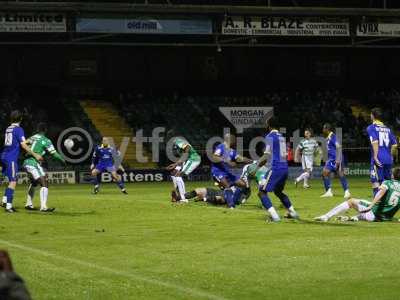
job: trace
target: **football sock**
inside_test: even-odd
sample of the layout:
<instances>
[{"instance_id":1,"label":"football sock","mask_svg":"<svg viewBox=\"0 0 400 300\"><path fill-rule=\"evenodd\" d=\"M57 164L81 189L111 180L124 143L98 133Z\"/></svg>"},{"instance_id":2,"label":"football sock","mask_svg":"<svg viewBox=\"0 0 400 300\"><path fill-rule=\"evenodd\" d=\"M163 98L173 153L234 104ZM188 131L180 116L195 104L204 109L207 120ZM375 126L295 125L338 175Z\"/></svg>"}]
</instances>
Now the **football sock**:
<instances>
[{"instance_id":1,"label":"football sock","mask_svg":"<svg viewBox=\"0 0 400 300\"><path fill-rule=\"evenodd\" d=\"M5 204L7 203L7 196L4 195L2 199L2 203Z\"/></svg>"},{"instance_id":2,"label":"football sock","mask_svg":"<svg viewBox=\"0 0 400 300\"><path fill-rule=\"evenodd\" d=\"M47 204L48 192L48 188L46 187L41 187L40 192L40 196L41 208L39 209L47 209Z\"/></svg>"},{"instance_id":3,"label":"football sock","mask_svg":"<svg viewBox=\"0 0 400 300\"><path fill-rule=\"evenodd\" d=\"M262 194L260 198L261 201L263 206L264 206L264 208L268 210L269 209L272 207L272 203L270 199L267 194Z\"/></svg>"},{"instance_id":4,"label":"football sock","mask_svg":"<svg viewBox=\"0 0 400 300\"><path fill-rule=\"evenodd\" d=\"M304 184L305 186L308 185L308 180L310 176L311 175L307 172L305 172L304 175Z\"/></svg>"},{"instance_id":5,"label":"football sock","mask_svg":"<svg viewBox=\"0 0 400 300\"><path fill-rule=\"evenodd\" d=\"M185 200L186 199L185 196L185 185L183 180L182 177L176 177L176 182L180 196L181 196L181 200Z\"/></svg>"},{"instance_id":6,"label":"football sock","mask_svg":"<svg viewBox=\"0 0 400 300\"><path fill-rule=\"evenodd\" d=\"M280 219L280 218L274 207L273 206L269 208L268 211L271 217L274 221L279 221Z\"/></svg>"},{"instance_id":7,"label":"football sock","mask_svg":"<svg viewBox=\"0 0 400 300\"><path fill-rule=\"evenodd\" d=\"M235 205L240 204L240 203L239 199L240 201L241 191L242 193L241 189L237 188L233 191L233 194L232 199Z\"/></svg>"},{"instance_id":8,"label":"football sock","mask_svg":"<svg viewBox=\"0 0 400 300\"><path fill-rule=\"evenodd\" d=\"M95 186L95 187L99 187L99 182L97 174L96 176L93 176L92 181Z\"/></svg>"},{"instance_id":9,"label":"football sock","mask_svg":"<svg viewBox=\"0 0 400 300\"><path fill-rule=\"evenodd\" d=\"M185 198L187 199L191 199L197 196L197 194L194 190L186 193L185 194Z\"/></svg>"},{"instance_id":10,"label":"football sock","mask_svg":"<svg viewBox=\"0 0 400 300\"><path fill-rule=\"evenodd\" d=\"M329 177L330 176L323 176L323 181L326 192L327 191L331 188L331 181Z\"/></svg>"},{"instance_id":11,"label":"football sock","mask_svg":"<svg viewBox=\"0 0 400 300\"><path fill-rule=\"evenodd\" d=\"M345 201L340 204L327 213L325 215L329 218L333 217L334 216L344 212L350 209L350 207L348 203L348 201Z\"/></svg>"},{"instance_id":12,"label":"football sock","mask_svg":"<svg viewBox=\"0 0 400 300\"><path fill-rule=\"evenodd\" d=\"M224 191L224 197L226 202L229 208L230 207L235 207L235 205L233 199L233 190L232 192L231 188L226 188Z\"/></svg>"},{"instance_id":13,"label":"football sock","mask_svg":"<svg viewBox=\"0 0 400 300\"><path fill-rule=\"evenodd\" d=\"M275 194L280 200L283 205L286 209L290 209L288 208L292 206L292 205L287 195L282 192L276 192Z\"/></svg>"},{"instance_id":14,"label":"football sock","mask_svg":"<svg viewBox=\"0 0 400 300\"><path fill-rule=\"evenodd\" d=\"M308 174L309 173L305 172L303 173L298 177L296 179L297 182L299 182L304 179L305 179Z\"/></svg>"},{"instance_id":15,"label":"football sock","mask_svg":"<svg viewBox=\"0 0 400 300\"><path fill-rule=\"evenodd\" d=\"M348 190L348 183L346 177L343 176L339 178L344 191Z\"/></svg>"},{"instance_id":16,"label":"football sock","mask_svg":"<svg viewBox=\"0 0 400 300\"><path fill-rule=\"evenodd\" d=\"M6 208L8 209L12 208L12 205L14 193L14 189L8 188L6 188L5 194L7 198L7 203Z\"/></svg>"},{"instance_id":17,"label":"football sock","mask_svg":"<svg viewBox=\"0 0 400 300\"><path fill-rule=\"evenodd\" d=\"M375 197L379 190L379 189L380 188L376 187L374 188L373 189L373 196Z\"/></svg>"},{"instance_id":18,"label":"football sock","mask_svg":"<svg viewBox=\"0 0 400 300\"><path fill-rule=\"evenodd\" d=\"M97 174L96 178L99 185L101 183L102 175L100 172L99 174Z\"/></svg>"},{"instance_id":19,"label":"football sock","mask_svg":"<svg viewBox=\"0 0 400 300\"><path fill-rule=\"evenodd\" d=\"M121 190L124 190L125 186L124 188L124 184L123 181L117 181L116 183Z\"/></svg>"},{"instance_id":20,"label":"football sock","mask_svg":"<svg viewBox=\"0 0 400 300\"><path fill-rule=\"evenodd\" d=\"M31 184L30 183L27 194L26 206L33 206L33 202L32 201L34 197L35 189L35 187Z\"/></svg>"}]
</instances>

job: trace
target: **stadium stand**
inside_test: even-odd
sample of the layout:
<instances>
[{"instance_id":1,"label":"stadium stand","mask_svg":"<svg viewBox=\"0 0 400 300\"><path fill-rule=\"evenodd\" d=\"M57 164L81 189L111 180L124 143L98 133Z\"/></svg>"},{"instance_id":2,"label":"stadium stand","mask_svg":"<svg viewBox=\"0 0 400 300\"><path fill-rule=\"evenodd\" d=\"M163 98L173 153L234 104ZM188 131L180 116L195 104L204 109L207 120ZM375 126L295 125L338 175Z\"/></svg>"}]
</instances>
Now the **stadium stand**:
<instances>
[{"instance_id":1,"label":"stadium stand","mask_svg":"<svg viewBox=\"0 0 400 300\"><path fill-rule=\"evenodd\" d=\"M131 92L120 96L119 108L122 114L134 128L143 128L148 132L152 127L164 125L175 133L183 135L189 139L193 145L202 146L210 136L220 135L219 128L231 126L218 110L219 106L273 106L277 115L289 132L307 127L313 127L316 133L321 131L322 122L330 122L337 126L352 129L345 132L345 139L352 145L361 143L365 145L364 138L359 136L359 132L365 129L367 122L364 117L353 114L352 105L335 89L315 92L276 92L266 93L262 96L240 96L236 97L228 96L186 96L175 94L164 97ZM285 114L280 114L279 111L285 111ZM321 122L321 112L324 117Z\"/></svg>"},{"instance_id":2,"label":"stadium stand","mask_svg":"<svg viewBox=\"0 0 400 300\"><path fill-rule=\"evenodd\" d=\"M80 105L85 113L90 119L95 128L99 131L102 136L112 137L117 148L120 146L124 138L129 138L129 143L124 155L123 164L125 167L132 168L155 168L156 164L152 162L144 163L138 162L136 154L137 145L132 140L134 133L132 129L118 113L112 104L113 103L102 101L94 101L87 100L85 101L80 101ZM151 160L147 154L149 161Z\"/></svg>"}]
</instances>

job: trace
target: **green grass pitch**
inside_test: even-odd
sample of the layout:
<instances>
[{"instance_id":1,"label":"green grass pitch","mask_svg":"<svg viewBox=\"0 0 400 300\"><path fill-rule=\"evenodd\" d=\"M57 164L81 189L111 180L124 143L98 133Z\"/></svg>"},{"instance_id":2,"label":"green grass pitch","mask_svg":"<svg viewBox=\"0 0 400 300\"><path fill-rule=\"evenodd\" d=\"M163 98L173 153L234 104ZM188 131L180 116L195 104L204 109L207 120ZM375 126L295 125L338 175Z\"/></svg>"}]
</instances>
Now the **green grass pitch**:
<instances>
[{"instance_id":1,"label":"green grass pitch","mask_svg":"<svg viewBox=\"0 0 400 300\"><path fill-rule=\"evenodd\" d=\"M25 279L34 299L216 299L398 299L400 227L399 222L379 223L339 223L334 221L324 224L313 222L312 218L325 212L344 199L338 180L334 182L335 198L320 200L319 195L323 192L321 180L313 180L311 189L293 188L291 181L286 190L303 220L297 221L286 220L278 224L268 224L255 191L248 203L234 211L198 203L174 205L169 202L170 183L128 184L129 195L122 195L114 184L103 185L100 195L92 195L90 185L50 186L49 204L58 208L54 214L48 215L23 210L25 187L19 185L16 197L17 214L0 216L0 248L9 250L16 271ZM355 197L369 198L371 191L368 178L350 179L351 191ZM212 183L187 183L187 189L206 185ZM273 196L274 205L283 214L277 199ZM38 203L38 192L34 202Z\"/></svg>"}]
</instances>

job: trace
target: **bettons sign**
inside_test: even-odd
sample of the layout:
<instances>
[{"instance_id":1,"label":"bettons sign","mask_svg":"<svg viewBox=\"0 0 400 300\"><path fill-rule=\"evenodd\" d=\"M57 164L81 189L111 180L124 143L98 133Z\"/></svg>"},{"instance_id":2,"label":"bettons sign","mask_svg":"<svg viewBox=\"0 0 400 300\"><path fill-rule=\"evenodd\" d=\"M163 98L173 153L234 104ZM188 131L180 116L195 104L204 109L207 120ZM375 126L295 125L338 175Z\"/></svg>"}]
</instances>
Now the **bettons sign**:
<instances>
[{"instance_id":1,"label":"bettons sign","mask_svg":"<svg viewBox=\"0 0 400 300\"><path fill-rule=\"evenodd\" d=\"M265 122L273 116L273 107L219 107L220 112L225 116L236 129L238 133L242 133L244 129L249 128L261 128L265 127Z\"/></svg>"}]
</instances>

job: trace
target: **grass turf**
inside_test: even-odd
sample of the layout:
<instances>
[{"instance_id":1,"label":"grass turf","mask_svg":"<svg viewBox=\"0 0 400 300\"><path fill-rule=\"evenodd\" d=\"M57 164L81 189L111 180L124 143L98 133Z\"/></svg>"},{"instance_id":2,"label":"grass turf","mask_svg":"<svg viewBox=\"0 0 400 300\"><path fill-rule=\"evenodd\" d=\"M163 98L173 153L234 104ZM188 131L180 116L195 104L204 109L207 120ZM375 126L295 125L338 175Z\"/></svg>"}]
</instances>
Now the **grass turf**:
<instances>
[{"instance_id":1,"label":"grass turf","mask_svg":"<svg viewBox=\"0 0 400 300\"><path fill-rule=\"evenodd\" d=\"M129 196L121 194L115 185L103 185L100 195L92 195L90 185L50 186L49 204L58 208L55 213L48 215L23 210L24 188L19 186L16 196L17 214L2 214L0 225L0 247L9 250L16 270L26 281L34 299L325 299L397 299L397 280L400 276L398 248L400 238L398 222L380 223L315 223L312 218L323 213L343 200L340 185L336 180L333 186L338 195L331 199L320 199L322 182L315 180L312 189L304 190L288 184L287 192L301 216L301 221L286 220L278 224L268 224L255 191L248 203L234 211L198 203L183 205L172 205L169 201L170 183L148 183L128 185ZM368 179L351 179L350 186L354 196L368 199L371 194ZM211 183L188 183L187 188L209 185ZM273 198L275 207L280 207L277 199Z\"/></svg>"}]
</instances>

